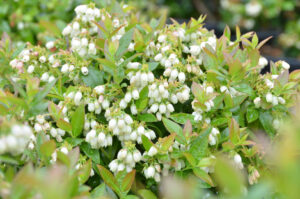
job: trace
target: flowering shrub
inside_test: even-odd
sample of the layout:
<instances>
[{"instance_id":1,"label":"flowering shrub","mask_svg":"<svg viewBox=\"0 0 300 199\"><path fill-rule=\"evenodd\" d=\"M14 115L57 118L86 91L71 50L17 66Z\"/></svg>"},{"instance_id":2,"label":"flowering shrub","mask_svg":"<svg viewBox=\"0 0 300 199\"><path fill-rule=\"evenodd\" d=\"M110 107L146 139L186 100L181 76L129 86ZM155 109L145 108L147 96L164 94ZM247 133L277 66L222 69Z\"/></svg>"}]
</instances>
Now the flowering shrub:
<instances>
[{"instance_id":1,"label":"flowering shrub","mask_svg":"<svg viewBox=\"0 0 300 199\"><path fill-rule=\"evenodd\" d=\"M261 69L267 64L267 60L259 55L259 49L266 41L259 43L256 35L252 32L242 35L237 27L236 41L230 41L230 32L227 27L222 38L216 38L213 32L203 28L204 17L193 19L187 24L178 24L175 20L172 25L165 25L165 16L148 24L140 21L129 7L116 4L110 9L97 9L94 4L76 6L76 16L62 31L62 36L44 47L28 44L25 49L11 55L10 68L6 67L1 70L3 88L0 94L2 118L0 144L0 152L5 163L1 173L7 172L12 167L6 166L12 163L18 168L28 162L33 162L21 171L17 182L11 184L6 174L0 178L5 189L1 192L4 197L14 193L18 183L32 175L42 190L34 189L34 183L30 183L24 190L19 190L19 194L28 194L25 190L31 190L31 198L45 197L43 189L47 188L47 183L38 175L49 176L53 172L66 178L53 177L54 182L66 181L55 193L63 198L111 195L117 194L121 198L134 198L133 193L145 198L155 198L152 192L156 193L162 177L173 175L183 178L190 176L196 176L202 187L211 188L218 187L213 175L217 158L221 155L227 157L235 168L247 172L250 186L257 182L261 172L266 169L256 138L255 129L263 129L271 140L276 136L280 125L290 115L288 107L293 106L298 89L299 71L288 74L289 64L283 61L272 63L270 73L260 74ZM243 192L247 187L245 183L238 192ZM48 170L40 170L39 167L48 167ZM105 183L110 189L105 189Z\"/></svg>"}]
</instances>

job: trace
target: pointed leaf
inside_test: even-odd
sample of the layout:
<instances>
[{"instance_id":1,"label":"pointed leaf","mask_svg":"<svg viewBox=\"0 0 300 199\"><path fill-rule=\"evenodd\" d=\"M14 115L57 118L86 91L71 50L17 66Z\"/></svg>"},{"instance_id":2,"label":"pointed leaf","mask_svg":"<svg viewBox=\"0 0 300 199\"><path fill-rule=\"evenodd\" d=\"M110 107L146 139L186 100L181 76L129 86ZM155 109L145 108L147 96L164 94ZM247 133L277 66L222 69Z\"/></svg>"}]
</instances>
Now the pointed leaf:
<instances>
[{"instance_id":1,"label":"pointed leaf","mask_svg":"<svg viewBox=\"0 0 300 199\"><path fill-rule=\"evenodd\" d=\"M125 176L122 182L121 186L121 190L126 193L128 193L130 190L135 178L136 171L134 170L133 170Z\"/></svg>"},{"instance_id":2,"label":"pointed leaf","mask_svg":"<svg viewBox=\"0 0 300 199\"><path fill-rule=\"evenodd\" d=\"M118 183L116 179L111 172L104 167L100 165L97 165L98 169L103 180L106 184L107 185L113 190L114 190L120 197L121 193Z\"/></svg>"},{"instance_id":3,"label":"pointed leaf","mask_svg":"<svg viewBox=\"0 0 300 199\"><path fill-rule=\"evenodd\" d=\"M167 130L171 133L176 133L177 136L176 137L177 141L181 143L182 144L186 143L185 142L185 137L184 137L182 128L176 123L166 118L163 118L163 123Z\"/></svg>"},{"instance_id":4,"label":"pointed leaf","mask_svg":"<svg viewBox=\"0 0 300 199\"><path fill-rule=\"evenodd\" d=\"M78 137L81 133L83 129L84 125L85 118L85 114L84 105L79 105L76 110L73 114L71 119L72 131L72 136L74 137Z\"/></svg>"}]
</instances>

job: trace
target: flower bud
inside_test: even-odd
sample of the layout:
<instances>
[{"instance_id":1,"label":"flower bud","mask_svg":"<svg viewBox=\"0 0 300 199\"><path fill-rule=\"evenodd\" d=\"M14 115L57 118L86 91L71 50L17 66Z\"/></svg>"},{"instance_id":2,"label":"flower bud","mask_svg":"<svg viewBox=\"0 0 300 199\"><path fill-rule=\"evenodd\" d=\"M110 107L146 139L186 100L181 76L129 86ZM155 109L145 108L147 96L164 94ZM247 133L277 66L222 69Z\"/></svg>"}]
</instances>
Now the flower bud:
<instances>
[{"instance_id":1,"label":"flower bud","mask_svg":"<svg viewBox=\"0 0 300 199\"><path fill-rule=\"evenodd\" d=\"M136 107L133 103L130 108L132 114L135 115L138 113L138 112Z\"/></svg>"},{"instance_id":2,"label":"flower bud","mask_svg":"<svg viewBox=\"0 0 300 199\"><path fill-rule=\"evenodd\" d=\"M28 73L32 73L34 71L35 67L32 65L30 65L27 70Z\"/></svg>"},{"instance_id":3,"label":"flower bud","mask_svg":"<svg viewBox=\"0 0 300 199\"><path fill-rule=\"evenodd\" d=\"M273 95L271 93L267 93L266 96L266 101L270 103L272 103L273 99Z\"/></svg>"},{"instance_id":4,"label":"flower bud","mask_svg":"<svg viewBox=\"0 0 300 199\"><path fill-rule=\"evenodd\" d=\"M221 86L220 89L220 90L222 93L227 91L229 89L225 86Z\"/></svg>"},{"instance_id":5,"label":"flower bud","mask_svg":"<svg viewBox=\"0 0 300 199\"><path fill-rule=\"evenodd\" d=\"M66 147L62 147L60 150L61 152L67 155L68 153L68 149Z\"/></svg>"},{"instance_id":6,"label":"flower bud","mask_svg":"<svg viewBox=\"0 0 300 199\"><path fill-rule=\"evenodd\" d=\"M41 81L48 81L49 77L49 75L46 71L46 73L43 73L41 77Z\"/></svg>"},{"instance_id":7,"label":"flower bud","mask_svg":"<svg viewBox=\"0 0 300 199\"><path fill-rule=\"evenodd\" d=\"M39 59L39 60L41 63L45 63L46 61L46 57L45 56L41 56Z\"/></svg>"},{"instance_id":8,"label":"flower bud","mask_svg":"<svg viewBox=\"0 0 300 199\"><path fill-rule=\"evenodd\" d=\"M165 104L160 104L159 107L159 112L162 114L166 113L166 108Z\"/></svg>"},{"instance_id":9,"label":"flower bud","mask_svg":"<svg viewBox=\"0 0 300 199\"><path fill-rule=\"evenodd\" d=\"M95 108L95 107L94 103L89 103L88 106L88 111L90 112L94 112Z\"/></svg>"},{"instance_id":10,"label":"flower bud","mask_svg":"<svg viewBox=\"0 0 300 199\"><path fill-rule=\"evenodd\" d=\"M200 52L201 49L200 46L194 45L192 46L190 46L190 52L193 56L197 56Z\"/></svg>"},{"instance_id":11,"label":"flower bud","mask_svg":"<svg viewBox=\"0 0 300 199\"><path fill-rule=\"evenodd\" d=\"M174 80L177 78L178 74L178 73L177 69L175 69L171 71L170 78Z\"/></svg>"},{"instance_id":12,"label":"flower bud","mask_svg":"<svg viewBox=\"0 0 300 199\"><path fill-rule=\"evenodd\" d=\"M152 166L148 167L145 171L145 177L148 178L153 178L155 174L155 168Z\"/></svg>"},{"instance_id":13,"label":"flower bud","mask_svg":"<svg viewBox=\"0 0 300 199\"><path fill-rule=\"evenodd\" d=\"M118 164L116 160L112 160L114 161L110 162L109 167L112 172L115 172L118 168Z\"/></svg>"},{"instance_id":14,"label":"flower bud","mask_svg":"<svg viewBox=\"0 0 300 199\"><path fill-rule=\"evenodd\" d=\"M156 147L153 146L149 149L148 154L149 156L153 156L157 154L158 151L157 151Z\"/></svg>"},{"instance_id":15,"label":"flower bud","mask_svg":"<svg viewBox=\"0 0 300 199\"><path fill-rule=\"evenodd\" d=\"M65 36L71 33L72 31L72 29L70 25L67 26L63 29L62 34Z\"/></svg>"},{"instance_id":16,"label":"flower bud","mask_svg":"<svg viewBox=\"0 0 300 199\"><path fill-rule=\"evenodd\" d=\"M131 101L132 97L131 93L127 92L125 95L124 99L126 103L129 103Z\"/></svg>"},{"instance_id":17,"label":"flower bud","mask_svg":"<svg viewBox=\"0 0 300 199\"><path fill-rule=\"evenodd\" d=\"M141 155L140 151L136 150L137 151L134 151L133 155L133 159L135 162L139 162L141 159Z\"/></svg>"},{"instance_id":18,"label":"flower bud","mask_svg":"<svg viewBox=\"0 0 300 199\"><path fill-rule=\"evenodd\" d=\"M167 110L171 113L174 112L174 108L172 104L168 104L167 106Z\"/></svg>"},{"instance_id":19,"label":"flower bud","mask_svg":"<svg viewBox=\"0 0 300 199\"><path fill-rule=\"evenodd\" d=\"M117 158L120 160L122 160L126 158L127 154L127 149L121 149L118 153Z\"/></svg>"},{"instance_id":20,"label":"flower bud","mask_svg":"<svg viewBox=\"0 0 300 199\"><path fill-rule=\"evenodd\" d=\"M181 71L178 75L178 79L182 84L185 80L185 78L186 78L184 73L182 72Z\"/></svg>"},{"instance_id":21,"label":"flower bud","mask_svg":"<svg viewBox=\"0 0 300 199\"><path fill-rule=\"evenodd\" d=\"M261 98L260 97L256 97L254 100L254 103L257 108L260 107L261 102Z\"/></svg>"},{"instance_id":22,"label":"flower bud","mask_svg":"<svg viewBox=\"0 0 300 199\"><path fill-rule=\"evenodd\" d=\"M153 104L150 109L150 110L152 113L156 113L158 109L158 105L157 104Z\"/></svg>"},{"instance_id":23,"label":"flower bud","mask_svg":"<svg viewBox=\"0 0 300 199\"><path fill-rule=\"evenodd\" d=\"M132 92L132 96L134 100L137 100L139 98L139 94L138 90L133 90Z\"/></svg>"},{"instance_id":24,"label":"flower bud","mask_svg":"<svg viewBox=\"0 0 300 199\"><path fill-rule=\"evenodd\" d=\"M127 106L127 104L125 100L123 99L122 99L119 104L119 105L121 109L125 109Z\"/></svg>"},{"instance_id":25,"label":"flower bud","mask_svg":"<svg viewBox=\"0 0 300 199\"><path fill-rule=\"evenodd\" d=\"M88 71L89 72L87 67L83 67L82 66L81 71L83 75L88 75Z\"/></svg>"},{"instance_id":26,"label":"flower bud","mask_svg":"<svg viewBox=\"0 0 300 199\"><path fill-rule=\"evenodd\" d=\"M112 129L116 128L117 123L116 119L112 118L109 122L109 130L114 130Z\"/></svg>"},{"instance_id":27,"label":"flower bud","mask_svg":"<svg viewBox=\"0 0 300 199\"><path fill-rule=\"evenodd\" d=\"M161 53L157 54L154 58L154 60L158 62L162 60L163 55Z\"/></svg>"},{"instance_id":28,"label":"flower bud","mask_svg":"<svg viewBox=\"0 0 300 199\"><path fill-rule=\"evenodd\" d=\"M52 41L50 41L46 43L46 48L48 49L52 49L54 46L54 42Z\"/></svg>"},{"instance_id":29,"label":"flower bud","mask_svg":"<svg viewBox=\"0 0 300 199\"><path fill-rule=\"evenodd\" d=\"M206 93L209 94L213 93L214 91L213 87L209 86L206 88Z\"/></svg>"},{"instance_id":30,"label":"flower bud","mask_svg":"<svg viewBox=\"0 0 300 199\"><path fill-rule=\"evenodd\" d=\"M68 64L64 64L61 69L61 72L64 73L68 72L69 68L69 65Z\"/></svg>"},{"instance_id":31,"label":"flower bud","mask_svg":"<svg viewBox=\"0 0 300 199\"><path fill-rule=\"evenodd\" d=\"M74 97L74 101L75 105L79 105L82 98L82 94L79 90L78 93L77 91Z\"/></svg>"},{"instance_id":32,"label":"flower bud","mask_svg":"<svg viewBox=\"0 0 300 199\"><path fill-rule=\"evenodd\" d=\"M285 70L289 70L290 69L290 65L286 62L285 61L281 61L281 65Z\"/></svg>"},{"instance_id":33,"label":"flower bud","mask_svg":"<svg viewBox=\"0 0 300 199\"><path fill-rule=\"evenodd\" d=\"M158 42L162 43L166 41L166 35L160 35L158 38Z\"/></svg>"},{"instance_id":34,"label":"flower bud","mask_svg":"<svg viewBox=\"0 0 300 199\"><path fill-rule=\"evenodd\" d=\"M103 94L105 90L105 86L103 85L98 85L100 86L96 86L94 89L96 93L100 95L101 94Z\"/></svg>"}]
</instances>

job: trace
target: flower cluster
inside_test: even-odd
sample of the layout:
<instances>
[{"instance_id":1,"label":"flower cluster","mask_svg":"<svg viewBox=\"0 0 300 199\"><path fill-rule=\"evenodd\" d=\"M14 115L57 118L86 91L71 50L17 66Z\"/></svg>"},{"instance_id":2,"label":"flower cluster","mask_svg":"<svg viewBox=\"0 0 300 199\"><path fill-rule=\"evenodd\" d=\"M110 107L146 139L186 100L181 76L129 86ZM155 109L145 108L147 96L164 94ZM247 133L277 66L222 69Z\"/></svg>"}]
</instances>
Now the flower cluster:
<instances>
[{"instance_id":1,"label":"flower cluster","mask_svg":"<svg viewBox=\"0 0 300 199\"><path fill-rule=\"evenodd\" d=\"M0 136L0 154L10 153L10 154L14 155L18 155L23 153L25 149L34 147L33 142L35 141L35 137L31 129L28 125L20 125L16 124L14 125L13 125L8 133Z\"/></svg>"},{"instance_id":2,"label":"flower cluster","mask_svg":"<svg viewBox=\"0 0 300 199\"><path fill-rule=\"evenodd\" d=\"M136 18L131 14L126 12L126 7L118 7L120 12L110 15L105 9L99 10L93 4L77 6L76 17L63 31L64 38L57 39L54 43L47 44L47 49L28 45L10 64L16 73L15 84L23 84L23 78L40 80L43 90L33 89L39 100L41 96L52 102L45 105L40 101L35 109L26 107L23 112L30 113L29 123L34 129L34 133L50 143L54 140L58 147L52 150L44 161L53 163L65 156L73 156L73 150L78 149L83 157L84 166L77 161L79 170L86 170L89 177L91 167L101 163L100 170L102 177L108 173L107 167L119 178L125 171L130 175L137 170L147 184L152 182L156 184L161 181L161 176L166 176L170 173L179 173L183 175L195 174L209 186L214 186L210 173L214 172L214 154L224 154L234 160L237 167L241 169L251 167L258 168L260 164L257 151L253 150L251 138L248 138L253 126L261 128L274 136L277 128L272 123L280 123L289 113L288 106L293 104L297 82L297 75L288 76L289 65L282 60L271 64L271 73L260 74L261 69L267 64L267 60L259 55L255 39L249 40L254 34L238 35L235 41L230 41L230 36L224 34L221 38L217 38L212 31L203 28L203 17L192 19L189 24L180 24L176 23L162 27L159 22L150 25L137 23ZM86 157L91 158L93 163L86 167ZM256 173L250 182L255 182L258 177ZM26 116L18 116L27 121Z\"/></svg>"}]
</instances>

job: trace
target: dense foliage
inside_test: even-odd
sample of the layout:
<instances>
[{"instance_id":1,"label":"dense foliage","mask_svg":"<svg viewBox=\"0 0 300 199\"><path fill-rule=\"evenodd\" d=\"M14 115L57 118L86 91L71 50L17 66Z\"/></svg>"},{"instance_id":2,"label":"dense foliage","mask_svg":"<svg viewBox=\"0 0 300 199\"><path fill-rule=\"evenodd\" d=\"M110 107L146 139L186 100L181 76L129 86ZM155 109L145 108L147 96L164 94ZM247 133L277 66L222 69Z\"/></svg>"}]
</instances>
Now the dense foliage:
<instances>
[{"instance_id":1,"label":"dense foliage","mask_svg":"<svg viewBox=\"0 0 300 199\"><path fill-rule=\"evenodd\" d=\"M198 186L209 191L206 199L221 192L239 197L246 195L247 189L258 181L261 173L271 171L264 160L265 152L259 147L257 130L264 130L263 135L269 140L276 138L282 122L290 117L289 108L295 104L299 84L299 70L289 74L289 64L283 61L271 63L271 73L261 74L261 69L267 64L267 60L259 55L259 49L266 41L259 42L255 33L251 32L242 35L237 27L236 41L231 41L230 29L226 28L222 37L216 38L213 32L203 28L204 17L193 19L187 24L180 24L173 20L173 25L165 25L166 15L149 23L142 22L127 4L114 3L109 7L99 10L94 4L80 5L75 8L76 17L62 30L62 36L46 43L45 47L28 44L21 46L18 50L12 49L9 38L4 37L1 44L0 95L1 124L0 139L0 193L3 198L98 198L105 197L134 198L138 195L143 198L156 198L162 178L175 175L179 179L193 178ZM236 169L239 173L244 170L248 182L239 181L240 176L231 173ZM233 183L226 184L231 174Z\"/></svg>"}]
</instances>

